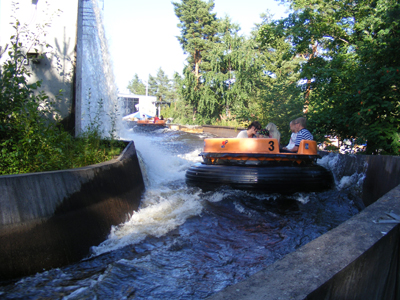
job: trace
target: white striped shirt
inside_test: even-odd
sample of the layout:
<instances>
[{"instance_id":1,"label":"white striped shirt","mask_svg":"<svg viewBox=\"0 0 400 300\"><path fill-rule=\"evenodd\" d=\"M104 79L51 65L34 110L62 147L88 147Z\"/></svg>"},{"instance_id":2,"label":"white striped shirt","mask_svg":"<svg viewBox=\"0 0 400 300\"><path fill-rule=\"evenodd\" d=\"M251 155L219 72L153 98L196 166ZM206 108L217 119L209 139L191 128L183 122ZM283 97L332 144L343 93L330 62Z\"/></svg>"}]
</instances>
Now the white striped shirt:
<instances>
[{"instance_id":1,"label":"white striped shirt","mask_svg":"<svg viewBox=\"0 0 400 300\"><path fill-rule=\"evenodd\" d=\"M313 136L307 129L303 128L297 133L297 137L296 140L295 145L298 146L300 145L301 140L313 140Z\"/></svg>"}]
</instances>

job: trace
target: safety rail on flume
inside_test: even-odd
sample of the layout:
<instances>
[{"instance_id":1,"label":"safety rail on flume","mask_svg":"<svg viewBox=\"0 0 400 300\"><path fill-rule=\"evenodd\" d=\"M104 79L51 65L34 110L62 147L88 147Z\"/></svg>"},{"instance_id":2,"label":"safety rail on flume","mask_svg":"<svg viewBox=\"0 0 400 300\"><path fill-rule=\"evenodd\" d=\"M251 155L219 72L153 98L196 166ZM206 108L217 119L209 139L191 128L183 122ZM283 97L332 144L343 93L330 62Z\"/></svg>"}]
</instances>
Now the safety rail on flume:
<instances>
[{"instance_id":1,"label":"safety rail on flume","mask_svg":"<svg viewBox=\"0 0 400 300\"><path fill-rule=\"evenodd\" d=\"M203 162L191 166L186 173L186 183L191 186L197 186L206 190L226 185L239 189L260 190L266 192L275 192L288 194L298 192L313 192L326 190L332 188L334 184L332 173L316 163L319 156L316 142L311 140L302 140L297 153L288 153L280 152L278 140L269 138L212 138L204 140L204 149L200 154L203 158Z\"/></svg>"}]
</instances>

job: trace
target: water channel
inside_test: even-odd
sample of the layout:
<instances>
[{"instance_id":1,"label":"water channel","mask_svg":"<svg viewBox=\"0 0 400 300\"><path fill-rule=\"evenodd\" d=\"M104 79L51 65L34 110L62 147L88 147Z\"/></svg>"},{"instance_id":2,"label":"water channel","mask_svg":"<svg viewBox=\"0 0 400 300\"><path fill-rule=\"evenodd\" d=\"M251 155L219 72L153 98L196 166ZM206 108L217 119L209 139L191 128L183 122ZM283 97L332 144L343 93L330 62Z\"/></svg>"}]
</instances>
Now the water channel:
<instances>
[{"instance_id":1,"label":"water channel","mask_svg":"<svg viewBox=\"0 0 400 300\"><path fill-rule=\"evenodd\" d=\"M184 178L186 170L195 162L201 161L200 153L203 145L203 139L210 136L166 129L146 130L130 128L123 135L124 139L133 140L139 153L146 186L140 209L130 215L126 222L110 229L109 239L91 249L92 255L78 263L61 268L49 270L17 280L0 283L0 299L203 299L225 288L246 278L321 235L358 213L361 207L358 195L363 174L341 179L334 190L318 193L306 193L284 196L277 194L253 193L226 188L206 193L197 188L187 188ZM338 167L332 157L328 156L318 161L333 170Z\"/></svg>"}]
</instances>

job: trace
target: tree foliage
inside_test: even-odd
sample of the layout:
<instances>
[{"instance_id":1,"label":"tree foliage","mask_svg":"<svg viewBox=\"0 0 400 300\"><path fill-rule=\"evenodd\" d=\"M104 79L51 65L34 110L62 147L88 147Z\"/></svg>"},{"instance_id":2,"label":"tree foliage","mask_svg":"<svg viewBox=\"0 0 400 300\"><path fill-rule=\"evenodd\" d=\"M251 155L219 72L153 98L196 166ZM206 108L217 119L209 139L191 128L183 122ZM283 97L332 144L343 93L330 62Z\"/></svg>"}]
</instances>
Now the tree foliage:
<instances>
[{"instance_id":1,"label":"tree foliage","mask_svg":"<svg viewBox=\"0 0 400 300\"><path fill-rule=\"evenodd\" d=\"M305 107L305 99L303 90L299 82L301 79L299 71L300 65L304 62L304 58L296 55L290 54L291 44L283 37L279 36L275 36L270 42L268 46L260 46L260 50L262 54L261 58L263 66L263 75L262 86L260 86L258 91L259 97L263 100L261 103L261 110L259 119L264 123L274 122L281 131L282 135L282 140L289 140L290 136L289 123L296 118L303 115L303 111Z\"/></svg>"},{"instance_id":2,"label":"tree foliage","mask_svg":"<svg viewBox=\"0 0 400 300\"><path fill-rule=\"evenodd\" d=\"M307 116L308 126L318 141L323 141L326 135L336 136L340 139L356 139L359 144L367 141L367 153L398 154L400 149L399 136L400 118L399 114L400 48L400 4L393 0L330 1L326 0L284 0L292 9L287 18L275 21L267 14L262 15L262 21L248 38L240 34L238 25L231 22L229 18L219 19L213 11L214 1L182 0L173 4L182 34L177 37L184 51L188 56L182 77L178 76L175 81L175 100L168 110L168 115L188 124L229 124L244 125L254 120L259 120L265 125L270 122L275 123L281 132L283 141L288 140L290 133L288 123L298 116Z\"/></svg>"},{"instance_id":3,"label":"tree foliage","mask_svg":"<svg viewBox=\"0 0 400 300\"><path fill-rule=\"evenodd\" d=\"M251 105L252 96L255 90L254 88L261 71L260 67L253 58L254 50L250 42L238 34L239 27L233 23L227 18L223 20L220 20L218 30L218 42L213 44L207 55L210 60L209 70L202 72L201 82L196 86L196 78L189 68L185 68L182 90L184 99L188 100L189 104L195 108L194 113L197 119L196 122L211 123L218 119L231 116L248 117L248 109Z\"/></svg>"},{"instance_id":4,"label":"tree foliage","mask_svg":"<svg viewBox=\"0 0 400 300\"><path fill-rule=\"evenodd\" d=\"M139 77L136 73L135 74L132 80L129 81L127 88L131 93L138 95L145 95L146 93L146 86Z\"/></svg>"},{"instance_id":5,"label":"tree foliage","mask_svg":"<svg viewBox=\"0 0 400 300\"><path fill-rule=\"evenodd\" d=\"M400 16L399 3L393 0L363 1L333 1L322 0L302 1L294 0L289 2L294 11L285 19L262 26L258 37L266 47L277 38L284 38L292 44L287 52L287 58L297 55L306 59L300 70L305 83L303 88L305 100L308 109L307 116L318 138L329 133L342 139L355 138L361 141L367 141L367 153L380 152L397 155L400 148L399 139L399 89L400 78L398 70L400 66L400 30L399 26Z\"/></svg>"},{"instance_id":6,"label":"tree foliage","mask_svg":"<svg viewBox=\"0 0 400 300\"><path fill-rule=\"evenodd\" d=\"M193 71L197 84L199 83L202 71L210 69L210 60L207 54L217 40L218 20L215 13L210 12L214 9L214 1L205 2L200 0L182 0L182 3L173 2L175 13L180 22L178 26L181 30L181 36L177 37L181 45L184 52L188 54L189 69Z\"/></svg>"},{"instance_id":7,"label":"tree foliage","mask_svg":"<svg viewBox=\"0 0 400 300\"><path fill-rule=\"evenodd\" d=\"M179 108L184 107L184 117L178 119L189 123L202 124L220 124L240 126L245 126L254 120L259 120L265 125L271 121L276 123L282 132L283 139L289 138L290 132L288 125L293 118L301 116L304 103L301 87L297 86L300 78L299 67L303 59L297 58L293 55L291 61L284 60L288 55L289 44L283 37L277 38L273 46L263 47L254 34L249 37L239 34L240 28L237 24L232 23L228 16L222 19L215 19L217 26L213 39L207 39L207 47L202 50L202 56L207 59L205 64L201 63L197 77L192 57L189 53L187 67L184 69L179 91L181 96ZM182 31L182 36L177 38L181 41L185 40L188 44L195 38ZM270 17L264 14L262 24ZM187 6L195 2L182 1ZM182 15L176 11L178 17L182 23ZM196 9L186 9L191 12L197 12ZM215 17L210 9L209 14Z\"/></svg>"},{"instance_id":8,"label":"tree foliage","mask_svg":"<svg viewBox=\"0 0 400 300\"><path fill-rule=\"evenodd\" d=\"M157 101L161 102L162 101L166 102L170 102L174 100L175 96L175 93L173 89L173 85L172 80L168 78L168 77L164 72L161 67L157 70L157 74L154 78L151 74L149 77L149 95L157 97Z\"/></svg>"}]
</instances>

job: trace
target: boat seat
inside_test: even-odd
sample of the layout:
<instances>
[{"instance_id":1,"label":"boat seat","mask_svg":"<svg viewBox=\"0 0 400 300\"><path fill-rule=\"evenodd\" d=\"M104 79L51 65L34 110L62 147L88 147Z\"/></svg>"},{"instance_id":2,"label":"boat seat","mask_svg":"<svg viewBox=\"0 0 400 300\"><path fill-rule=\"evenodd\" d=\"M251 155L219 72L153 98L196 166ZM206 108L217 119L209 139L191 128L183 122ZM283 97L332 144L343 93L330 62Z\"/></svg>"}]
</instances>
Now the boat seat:
<instances>
[{"instance_id":1,"label":"boat seat","mask_svg":"<svg viewBox=\"0 0 400 300\"><path fill-rule=\"evenodd\" d=\"M317 149L317 145L316 141L310 140L301 140L298 150L297 154L303 154L314 155L318 153Z\"/></svg>"},{"instance_id":2,"label":"boat seat","mask_svg":"<svg viewBox=\"0 0 400 300\"><path fill-rule=\"evenodd\" d=\"M213 153L262 153L279 154L279 144L277 139L267 138L213 138L209 139L204 139L204 152Z\"/></svg>"}]
</instances>

